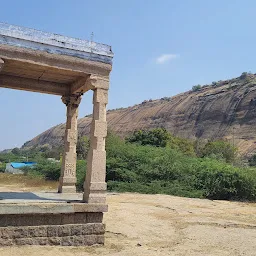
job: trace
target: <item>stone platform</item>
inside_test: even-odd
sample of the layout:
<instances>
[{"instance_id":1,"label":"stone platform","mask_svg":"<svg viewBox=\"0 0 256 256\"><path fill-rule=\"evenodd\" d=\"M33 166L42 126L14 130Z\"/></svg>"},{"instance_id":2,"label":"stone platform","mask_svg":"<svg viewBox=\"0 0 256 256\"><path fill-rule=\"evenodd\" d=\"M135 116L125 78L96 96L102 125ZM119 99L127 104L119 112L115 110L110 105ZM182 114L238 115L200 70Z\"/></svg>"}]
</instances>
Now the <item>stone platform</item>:
<instances>
[{"instance_id":1,"label":"stone platform","mask_svg":"<svg viewBox=\"0 0 256 256\"><path fill-rule=\"evenodd\" d=\"M102 222L103 216L103 212L107 212L107 205L101 204L89 204L82 201L82 194L63 194L43 192L38 193L24 192L0 192L0 246L23 245L51 245L74 246L81 246L97 244L104 244L104 238L105 228Z\"/></svg>"}]
</instances>

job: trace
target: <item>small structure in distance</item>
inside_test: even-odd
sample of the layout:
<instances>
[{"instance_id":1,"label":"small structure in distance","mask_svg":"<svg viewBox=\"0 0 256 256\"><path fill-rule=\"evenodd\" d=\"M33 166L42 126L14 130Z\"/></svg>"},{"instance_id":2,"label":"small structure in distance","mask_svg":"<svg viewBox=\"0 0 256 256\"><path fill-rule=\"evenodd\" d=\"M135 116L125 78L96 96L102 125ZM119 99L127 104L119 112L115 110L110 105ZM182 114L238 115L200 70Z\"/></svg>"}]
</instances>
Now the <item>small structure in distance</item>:
<instances>
[{"instance_id":1,"label":"small structure in distance","mask_svg":"<svg viewBox=\"0 0 256 256\"><path fill-rule=\"evenodd\" d=\"M22 174L25 172L22 169L22 168L27 167L31 168L37 164L36 162L10 162L12 163L8 163L7 162L5 172L7 173L18 174Z\"/></svg>"}]
</instances>

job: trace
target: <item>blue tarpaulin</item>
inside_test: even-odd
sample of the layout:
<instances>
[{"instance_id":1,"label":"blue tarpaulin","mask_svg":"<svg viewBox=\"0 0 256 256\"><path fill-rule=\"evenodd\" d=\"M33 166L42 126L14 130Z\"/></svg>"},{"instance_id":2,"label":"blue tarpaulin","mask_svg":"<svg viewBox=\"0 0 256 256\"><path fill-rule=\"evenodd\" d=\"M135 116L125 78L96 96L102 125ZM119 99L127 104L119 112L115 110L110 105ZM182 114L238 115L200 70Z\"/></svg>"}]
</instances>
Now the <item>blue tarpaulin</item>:
<instances>
[{"instance_id":1,"label":"blue tarpaulin","mask_svg":"<svg viewBox=\"0 0 256 256\"><path fill-rule=\"evenodd\" d=\"M33 167L31 166L36 165L36 162L11 162L11 166L16 169L18 169L24 167Z\"/></svg>"}]
</instances>

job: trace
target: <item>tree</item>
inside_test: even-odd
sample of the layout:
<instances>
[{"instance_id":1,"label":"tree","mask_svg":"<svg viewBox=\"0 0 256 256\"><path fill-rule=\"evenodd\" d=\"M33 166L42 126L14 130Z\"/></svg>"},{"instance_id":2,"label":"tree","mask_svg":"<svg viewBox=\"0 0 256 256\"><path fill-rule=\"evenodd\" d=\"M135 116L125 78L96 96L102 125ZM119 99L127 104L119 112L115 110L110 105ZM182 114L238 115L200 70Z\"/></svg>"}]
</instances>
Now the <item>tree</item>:
<instances>
[{"instance_id":1,"label":"tree","mask_svg":"<svg viewBox=\"0 0 256 256\"><path fill-rule=\"evenodd\" d=\"M197 84L199 85L196 85L192 87L192 91L199 91L201 89L201 85Z\"/></svg>"},{"instance_id":2,"label":"tree","mask_svg":"<svg viewBox=\"0 0 256 256\"><path fill-rule=\"evenodd\" d=\"M20 149L16 147L14 148L13 148L11 152L15 155L19 155L20 153Z\"/></svg>"},{"instance_id":3,"label":"tree","mask_svg":"<svg viewBox=\"0 0 256 256\"><path fill-rule=\"evenodd\" d=\"M212 81L212 86L215 87L217 87L217 82L215 80L213 83Z\"/></svg>"},{"instance_id":4,"label":"tree","mask_svg":"<svg viewBox=\"0 0 256 256\"><path fill-rule=\"evenodd\" d=\"M248 73L247 72L243 72L240 77L241 79L245 79L247 77Z\"/></svg>"},{"instance_id":5,"label":"tree","mask_svg":"<svg viewBox=\"0 0 256 256\"><path fill-rule=\"evenodd\" d=\"M149 145L159 147L166 147L170 148L175 149L182 152L187 155L194 156L195 156L195 153L193 143L189 140L182 138L176 137L174 136L164 128L157 128L147 131L143 130L135 131L131 136L126 138L126 142L135 143L142 145Z\"/></svg>"},{"instance_id":6,"label":"tree","mask_svg":"<svg viewBox=\"0 0 256 256\"><path fill-rule=\"evenodd\" d=\"M88 153L90 142L89 144L89 140L87 136L79 136L78 139L77 143L77 147L76 150L78 159L86 159Z\"/></svg>"},{"instance_id":7,"label":"tree","mask_svg":"<svg viewBox=\"0 0 256 256\"><path fill-rule=\"evenodd\" d=\"M256 154L254 154L248 161L249 165L252 166L256 166Z\"/></svg>"},{"instance_id":8,"label":"tree","mask_svg":"<svg viewBox=\"0 0 256 256\"><path fill-rule=\"evenodd\" d=\"M213 142L208 142L202 150L202 157L209 157L218 159L222 159L229 163L233 162L236 156L237 149L230 144L230 143L223 141L211 141Z\"/></svg>"},{"instance_id":9,"label":"tree","mask_svg":"<svg viewBox=\"0 0 256 256\"><path fill-rule=\"evenodd\" d=\"M158 128L151 130L147 131L143 130L135 131L131 136L126 138L126 141L132 143L137 143L143 145L150 145L158 147L164 147L168 144L167 143L171 138L171 134L164 128Z\"/></svg>"}]
</instances>

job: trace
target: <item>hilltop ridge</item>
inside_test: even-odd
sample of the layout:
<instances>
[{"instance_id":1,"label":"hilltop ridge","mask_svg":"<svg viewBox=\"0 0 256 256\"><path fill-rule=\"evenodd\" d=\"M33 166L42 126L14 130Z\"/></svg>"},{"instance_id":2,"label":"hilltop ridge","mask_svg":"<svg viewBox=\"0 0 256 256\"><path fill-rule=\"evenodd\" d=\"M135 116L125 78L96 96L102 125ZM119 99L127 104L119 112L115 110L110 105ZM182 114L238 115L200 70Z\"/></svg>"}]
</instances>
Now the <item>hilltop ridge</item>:
<instances>
[{"instance_id":1,"label":"hilltop ridge","mask_svg":"<svg viewBox=\"0 0 256 256\"><path fill-rule=\"evenodd\" d=\"M109 129L123 137L138 129L150 129L158 127L163 127L177 136L192 139L198 138L203 140L210 139L225 139L230 141L236 145L242 154L251 154L256 152L256 74L252 74L244 72L240 77L218 82L214 82L210 85L200 86L194 86L192 90L182 93L172 97L166 97L155 100L146 100L139 104L126 108L121 108L107 111L107 118ZM23 147L29 147L45 145L58 146L62 144L64 135L65 125L61 124L47 130L24 144ZM88 135L90 129L91 115L79 119L78 124L79 135Z\"/></svg>"}]
</instances>

